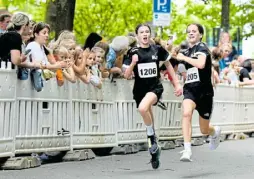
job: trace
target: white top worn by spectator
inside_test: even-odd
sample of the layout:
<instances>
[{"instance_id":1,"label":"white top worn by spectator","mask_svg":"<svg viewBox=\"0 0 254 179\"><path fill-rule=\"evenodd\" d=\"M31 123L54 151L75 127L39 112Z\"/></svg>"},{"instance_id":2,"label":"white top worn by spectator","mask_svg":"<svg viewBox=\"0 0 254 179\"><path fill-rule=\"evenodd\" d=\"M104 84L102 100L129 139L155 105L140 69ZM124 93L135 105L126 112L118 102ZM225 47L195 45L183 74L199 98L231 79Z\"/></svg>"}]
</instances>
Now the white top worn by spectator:
<instances>
[{"instance_id":1,"label":"white top worn by spectator","mask_svg":"<svg viewBox=\"0 0 254 179\"><path fill-rule=\"evenodd\" d=\"M92 73L94 76L101 77L101 76L97 63L95 66L94 64L91 68Z\"/></svg>"},{"instance_id":2,"label":"white top worn by spectator","mask_svg":"<svg viewBox=\"0 0 254 179\"><path fill-rule=\"evenodd\" d=\"M26 50L31 49L31 51L29 57L33 58L28 60L31 60L36 61L40 63L41 61L43 65L44 65L48 64L48 60L44 50L42 46L40 46L40 44L34 41L34 42L29 43L26 48Z\"/></svg>"}]
</instances>

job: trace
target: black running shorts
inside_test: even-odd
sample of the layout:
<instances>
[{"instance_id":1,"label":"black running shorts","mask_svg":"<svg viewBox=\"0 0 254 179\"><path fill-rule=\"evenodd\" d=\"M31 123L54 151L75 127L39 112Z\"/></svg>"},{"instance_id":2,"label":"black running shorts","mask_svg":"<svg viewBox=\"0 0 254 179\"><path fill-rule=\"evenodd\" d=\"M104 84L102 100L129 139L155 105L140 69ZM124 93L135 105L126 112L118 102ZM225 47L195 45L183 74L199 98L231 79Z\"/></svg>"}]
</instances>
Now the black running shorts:
<instances>
[{"instance_id":1,"label":"black running shorts","mask_svg":"<svg viewBox=\"0 0 254 179\"><path fill-rule=\"evenodd\" d=\"M161 98L163 91L164 90L162 85L160 85L162 84L158 85L154 88L147 90L143 89L145 88L140 88L139 90L135 91L133 91L133 97L136 102L136 105L138 109L140 103L141 103L142 100L148 92L153 92L157 97L157 102L153 105L156 105L160 98Z\"/></svg>"},{"instance_id":2,"label":"black running shorts","mask_svg":"<svg viewBox=\"0 0 254 179\"><path fill-rule=\"evenodd\" d=\"M196 105L196 109L201 117L205 119L210 120L212 114L213 108L213 96L211 95L207 95L199 94L195 95L191 92L185 89L184 88L183 96L184 94L184 99L189 99L193 101Z\"/></svg>"}]
</instances>

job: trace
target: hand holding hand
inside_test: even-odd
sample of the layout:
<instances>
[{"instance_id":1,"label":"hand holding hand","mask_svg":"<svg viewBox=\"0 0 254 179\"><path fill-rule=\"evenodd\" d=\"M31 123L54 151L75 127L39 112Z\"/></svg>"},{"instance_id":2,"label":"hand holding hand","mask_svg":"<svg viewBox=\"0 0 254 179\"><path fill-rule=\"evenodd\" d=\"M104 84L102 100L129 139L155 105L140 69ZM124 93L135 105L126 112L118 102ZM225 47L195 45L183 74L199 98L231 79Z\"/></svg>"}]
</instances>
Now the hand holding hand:
<instances>
[{"instance_id":1,"label":"hand holding hand","mask_svg":"<svg viewBox=\"0 0 254 179\"><path fill-rule=\"evenodd\" d=\"M182 95L183 93L183 89L181 85L179 84L178 83L175 87L174 94L178 97Z\"/></svg>"}]
</instances>

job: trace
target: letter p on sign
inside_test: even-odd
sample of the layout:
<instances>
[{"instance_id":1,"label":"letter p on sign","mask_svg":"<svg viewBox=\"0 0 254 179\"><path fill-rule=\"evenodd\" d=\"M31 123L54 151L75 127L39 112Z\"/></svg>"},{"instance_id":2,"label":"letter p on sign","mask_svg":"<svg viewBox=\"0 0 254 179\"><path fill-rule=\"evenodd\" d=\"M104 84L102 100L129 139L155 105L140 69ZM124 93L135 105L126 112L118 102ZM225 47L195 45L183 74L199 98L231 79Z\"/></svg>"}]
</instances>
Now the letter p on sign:
<instances>
[{"instance_id":1,"label":"letter p on sign","mask_svg":"<svg viewBox=\"0 0 254 179\"><path fill-rule=\"evenodd\" d=\"M157 10L160 11L161 11L161 7L166 5L167 4L167 0L158 0L157 6Z\"/></svg>"}]
</instances>

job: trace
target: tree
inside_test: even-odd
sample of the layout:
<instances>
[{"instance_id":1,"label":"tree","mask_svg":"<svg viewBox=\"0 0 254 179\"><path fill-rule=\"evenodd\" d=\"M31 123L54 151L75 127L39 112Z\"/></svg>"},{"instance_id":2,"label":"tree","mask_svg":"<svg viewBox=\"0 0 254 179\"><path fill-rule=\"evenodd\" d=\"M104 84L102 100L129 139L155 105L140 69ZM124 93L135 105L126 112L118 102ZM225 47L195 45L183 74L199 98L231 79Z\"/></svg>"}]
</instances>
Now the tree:
<instances>
[{"instance_id":1,"label":"tree","mask_svg":"<svg viewBox=\"0 0 254 179\"><path fill-rule=\"evenodd\" d=\"M221 18L221 28L225 30L227 32L229 30L230 18L230 0L222 0L221 3L222 3Z\"/></svg>"},{"instance_id":2,"label":"tree","mask_svg":"<svg viewBox=\"0 0 254 179\"><path fill-rule=\"evenodd\" d=\"M77 0L77 6L75 12L75 19L74 23L75 25L74 30L77 36L79 42L83 42L87 35L91 32L96 32L100 34L105 38L110 39L117 35L126 35L129 31L133 31L137 24L145 22L151 21L152 15L152 5L151 1L141 0L143 1L121 0L122 1L116 0L87 0L85 1L81 0Z\"/></svg>"},{"instance_id":3,"label":"tree","mask_svg":"<svg viewBox=\"0 0 254 179\"><path fill-rule=\"evenodd\" d=\"M56 26L55 25L56 39L58 35L62 30L68 30L72 31L73 30L73 26L74 16L75 10L76 0L55 0L56 10L56 22L55 20Z\"/></svg>"}]
</instances>

